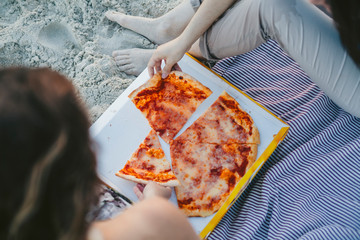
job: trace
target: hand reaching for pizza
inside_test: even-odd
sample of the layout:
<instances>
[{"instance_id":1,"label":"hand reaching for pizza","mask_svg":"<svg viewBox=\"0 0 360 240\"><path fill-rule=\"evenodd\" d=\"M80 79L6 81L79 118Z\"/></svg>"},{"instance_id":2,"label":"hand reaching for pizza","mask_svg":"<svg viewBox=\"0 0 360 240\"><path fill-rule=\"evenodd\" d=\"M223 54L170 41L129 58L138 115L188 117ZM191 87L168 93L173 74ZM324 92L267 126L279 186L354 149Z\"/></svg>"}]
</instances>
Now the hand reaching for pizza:
<instances>
[{"instance_id":1,"label":"hand reaching for pizza","mask_svg":"<svg viewBox=\"0 0 360 240\"><path fill-rule=\"evenodd\" d=\"M142 200L150 198L155 196L162 197L166 199L169 199L171 196L171 188L162 186L153 182L151 182L146 185L146 187L144 184L140 184L138 183L134 188L134 192L139 199L140 200Z\"/></svg>"},{"instance_id":2,"label":"hand reaching for pizza","mask_svg":"<svg viewBox=\"0 0 360 240\"><path fill-rule=\"evenodd\" d=\"M150 59L148 63L148 71L151 78L156 72L162 71L162 78L166 78L172 70L182 71L177 63L184 55L188 51L190 47L187 46L181 43L184 43L177 38L164 44L159 46L154 53ZM162 59L166 64L162 70L161 67Z\"/></svg>"}]
</instances>

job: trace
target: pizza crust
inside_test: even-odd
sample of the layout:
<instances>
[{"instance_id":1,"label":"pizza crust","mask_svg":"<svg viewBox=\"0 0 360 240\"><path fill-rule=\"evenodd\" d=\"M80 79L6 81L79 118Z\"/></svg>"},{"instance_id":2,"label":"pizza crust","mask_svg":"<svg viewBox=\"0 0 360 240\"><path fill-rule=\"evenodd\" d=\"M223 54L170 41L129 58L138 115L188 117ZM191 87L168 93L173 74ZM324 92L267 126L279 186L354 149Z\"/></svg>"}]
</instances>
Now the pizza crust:
<instances>
[{"instance_id":1,"label":"pizza crust","mask_svg":"<svg viewBox=\"0 0 360 240\"><path fill-rule=\"evenodd\" d=\"M247 145L251 146L251 151L248 156L248 166L247 164L246 172L248 171L255 162L257 157L258 148L257 144L249 144Z\"/></svg>"},{"instance_id":2,"label":"pizza crust","mask_svg":"<svg viewBox=\"0 0 360 240\"><path fill-rule=\"evenodd\" d=\"M147 88L156 87L158 85L162 78L160 73L158 73L156 74L146 82L142 85L130 93L128 97L133 101L137 94L143 90Z\"/></svg>"},{"instance_id":3,"label":"pizza crust","mask_svg":"<svg viewBox=\"0 0 360 240\"><path fill-rule=\"evenodd\" d=\"M139 179L133 176L121 173L122 172L117 172L115 175L124 179L134 182L144 184L149 184L147 183L152 182L154 181ZM175 187L180 185L178 184L180 184L178 180L170 180L166 182L155 182L158 184L164 186L171 187Z\"/></svg>"},{"instance_id":4,"label":"pizza crust","mask_svg":"<svg viewBox=\"0 0 360 240\"><path fill-rule=\"evenodd\" d=\"M173 71L168 75L172 74L176 74L175 75L180 78L180 77L184 78L181 80L191 80L191 82L194 88L196 88L204 92L209 96L212 94L212 91L197 80L191 76L183 72L179 71Z\"/></svg>"},{"instance_id":5,"label":"pizza crust","mask_svg":"<svg viewBox=\"0 0 360 240\"><path fill-rule=\"evenodd\" d=\"M225 110L233 119L236 123L245 127L247 125L243 123L244 115L244 113L250 122L249 126L250 125L252 134L251 135L248 139L246 143L249 143L254 144L252 143L260 144L260 137L258 129L255 124L250 115L244 110L242 108L238 102L226 92L225 91L218 97L222 100L218 102L223 106Z\"/></svg>"},{"instance_id":6,"label":"pizza crust","mask_svg":"<svg viewBox=\"0 0 360 240\"><path fill-rule=\"evenodd\" d=\"M157 87L160 83L162 79L161 74L161 72L158 72L151 78L146 82L138 88L131 92L128 97L132 100L135 98L138 93L145 89L150 88ZM178 71L171 71L168 75L174 74L178 77L181 77L186 80L191 80L192 85L198 89L204 91L209 97L212 93L212 91L197 80L191 76L185 73Z\"/></svg>"}]
</instances>

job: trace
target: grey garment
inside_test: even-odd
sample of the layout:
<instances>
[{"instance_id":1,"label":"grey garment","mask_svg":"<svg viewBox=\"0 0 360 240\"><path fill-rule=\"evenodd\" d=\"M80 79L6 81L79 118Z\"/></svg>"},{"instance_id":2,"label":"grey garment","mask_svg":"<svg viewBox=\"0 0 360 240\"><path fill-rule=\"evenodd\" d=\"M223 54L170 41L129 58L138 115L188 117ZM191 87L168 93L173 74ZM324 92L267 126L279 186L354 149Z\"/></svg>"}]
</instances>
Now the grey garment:
<instances>
[{"instance_id":1,"label":"grey garment","mask_svg":"<svg viewBox=\"0 0 360 240\"><path fill-rule=\"evenodd\" d=\"M333 20L306 0L242 0L236 2L219 20L214 23L200 39L200 48L204 57L208 59L220 59L245 53L254 49L269 39L276 40L285 52L295 60L317 85L339 106L356 117L360 117L360 70L348 54L341 43L339 34L334 25ZM196 3L200 4L200 1L191 0L191 4Z\"/></svg>"}]
</instances>

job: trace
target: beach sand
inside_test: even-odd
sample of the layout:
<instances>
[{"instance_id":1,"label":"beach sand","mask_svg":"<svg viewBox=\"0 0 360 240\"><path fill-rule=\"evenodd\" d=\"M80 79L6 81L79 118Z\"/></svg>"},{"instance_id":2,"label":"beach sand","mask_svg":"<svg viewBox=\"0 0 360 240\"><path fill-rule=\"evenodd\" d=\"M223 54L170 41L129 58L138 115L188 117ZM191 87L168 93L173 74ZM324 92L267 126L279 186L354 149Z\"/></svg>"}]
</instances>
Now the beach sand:
<instances>
[{"instance_id":1,"label":"beach sand","mask_svg":"<svg viewBox=\"0 0 360 240\"><path fill-rule=\"evenodd\" d=\"M154 18L162 15L179 4L182 0L67 0L63 1L53 0L1 0L0 5L0 67L13 66L48 67L58 71L71 79L78 90L80 96L87 105L92 122L96 120L136 77L119 71L110 54L117 49L142 48L155 48L156 45L144 37L120 26L106 19L104 15L106 11L113 10L132 15L150 17Z\"/></svg>"},{"instance_id":2,"label":"beach sand","mask_svg":"<svg viewBox=\"0 0 360 240\"><path fill-rule=\"evenodd\" d=\"M118 49L141 48L156 48L155 44L144 37L130 30L123 28L117 24L106 19L104 15L107 10L114 10L131 15L155 18L162 15L178 5L183 0L66 0L62 1L56 0L0 0L0 66L10 66L49 67L60 72L72 80L78 90L81 97L87 105L92 123L96 120L136 77L120 72L111 56L112 51ZM327 6L324 0L310 0L314 3L325 9ZM209 66L213 65L210 61Z\"/></svg>"}]
</instances>

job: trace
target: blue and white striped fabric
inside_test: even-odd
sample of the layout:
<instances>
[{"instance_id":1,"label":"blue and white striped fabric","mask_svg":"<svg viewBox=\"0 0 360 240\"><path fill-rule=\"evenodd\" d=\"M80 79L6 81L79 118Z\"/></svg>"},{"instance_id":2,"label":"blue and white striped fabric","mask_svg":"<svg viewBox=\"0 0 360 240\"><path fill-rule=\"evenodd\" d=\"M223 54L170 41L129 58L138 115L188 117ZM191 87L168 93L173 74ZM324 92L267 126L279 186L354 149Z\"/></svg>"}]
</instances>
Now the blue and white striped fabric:
<instances>
[{"instance_id":1,"label":"blue and white striped fabric","mask_svg":"<svg viewBox=\"0 0 360 240\"><path fill-rule=\"evenodd\" d=\"M352 116L335 105L310 79L292 59L285 54L275 42L270 41L250 53L226 59L217 63L213 69L218 73L290 125L290 130L287 136L268 160L250 185L225 216L208 239L360 239L360 119Z\"/></svg>"}]
</instances>

